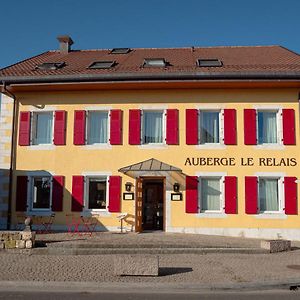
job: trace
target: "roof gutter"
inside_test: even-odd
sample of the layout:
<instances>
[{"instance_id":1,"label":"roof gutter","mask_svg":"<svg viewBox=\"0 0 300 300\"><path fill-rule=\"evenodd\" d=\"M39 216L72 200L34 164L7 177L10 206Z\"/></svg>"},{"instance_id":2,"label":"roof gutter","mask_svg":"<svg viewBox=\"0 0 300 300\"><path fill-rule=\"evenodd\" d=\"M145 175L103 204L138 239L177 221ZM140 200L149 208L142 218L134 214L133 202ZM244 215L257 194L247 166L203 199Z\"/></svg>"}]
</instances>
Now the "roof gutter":
<instances>
[{"instance_id":1,"label":"roof gutter","mask_svg":"<svg viewBox=\"0 0 300 300\"><path fill-rule=\"evenodd\" d=\"M13 171L15 160L15 123L17 104L17 99L15 95L11 92L7 90L7 83L4 81L2 81L3 90L4 94L6 94L12 98L13 100L13 108L12 125L11 144L10 159L9 180L8 202L7 221L7 230L9 230L11 225L11 214L12 204L13 184Z\"/></svg>"},{"instance_id":2,"label":"roof gutter","mask_svg":"<svg viewBox=\"0 0 300 300\"><path fill-rule=\"evenodd\" d=\"M217 73L212 73L196 72L194 73L179 73L153 74L149 73L145 74L122 73L112 74L91 74L69 75L23 76L3 76L0 80L4 81L8 84L41 83L71 82L82 82L105 81L103 82L118 81L122 82L131 81L144 81L149 80L153 81L170 80L232 80L274 80L300 80L300 72L274 72L270 73L254 72L256 73L245 72L235 73L237 72Z\"/></svg>"}]
</instances>

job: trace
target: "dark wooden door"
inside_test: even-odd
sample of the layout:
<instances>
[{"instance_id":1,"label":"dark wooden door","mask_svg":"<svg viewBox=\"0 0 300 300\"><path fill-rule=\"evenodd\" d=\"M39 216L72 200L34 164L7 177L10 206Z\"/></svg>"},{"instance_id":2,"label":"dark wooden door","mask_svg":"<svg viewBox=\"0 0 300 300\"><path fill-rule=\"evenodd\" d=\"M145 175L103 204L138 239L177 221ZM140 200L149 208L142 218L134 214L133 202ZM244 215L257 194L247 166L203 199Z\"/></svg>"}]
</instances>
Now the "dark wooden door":
<instances>
[{"instance_id":1,"label":"dark wooden door","mask_svg":"<svg viewBox=\"0 0 300 300\"><path fill-rule=\"evenodd\" d=\"M136 194L135 213L135 231L138 232L142 232L142 221L143 215L142 217L143 205L143 179L141 178L137 178L136 181Z\"/></svg>"}]
</instances>

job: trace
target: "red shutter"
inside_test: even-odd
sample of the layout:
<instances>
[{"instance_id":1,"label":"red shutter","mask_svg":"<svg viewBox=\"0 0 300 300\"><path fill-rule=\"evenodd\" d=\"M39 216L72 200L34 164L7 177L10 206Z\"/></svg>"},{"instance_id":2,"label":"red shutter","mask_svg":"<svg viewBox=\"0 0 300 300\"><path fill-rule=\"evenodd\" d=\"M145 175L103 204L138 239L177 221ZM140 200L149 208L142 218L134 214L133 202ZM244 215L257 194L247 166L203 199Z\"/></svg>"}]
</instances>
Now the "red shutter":
<instances>
[{"instance_id":1,"label":"red shutter","mask_svg":"<svg viewBox=\"0 0 300 300\"><path fill-rule=\"evenodd\" d=\"M196 176L186 176L186 213L198 213L198 177Z\"/></svg>"},{"instance_id":2,"label":"red shutter","mask_svg":"<svg viewBox=\"0 0 300 300\"><path fill-rule=\"evenodd\" d=\"M52 211L62 211L63 209L63 198L64 180L64 176L53 176L52 198Z\"/></svg>"},{"instance_id":3,"label":"red shutter","mask_svg":"<svg viewBox=\"0 0 300 300\"><path fill-rule=\"evenodd\" d=\"M194 145L198 144L198 110L196 109L186 109L186 144L189 145Z\"/></svg>"},{"instance_id":4,"label":"red shutter","mask_svg":"<svg viewBox=\"0 0 300 300\"><path fill-rule=\"evenodd\" d=\"M294 145L296 144L295 137L295 116L294 109L284 109L282 110L283 126L283 144L286 145Z\"/></svg>"},{"instance_id":5,"label":"red shutter","mask_svg":"<svg viewBox=\"0 0 300 300\"><path fill-rule=\"evenodd\" d=\"M66 143L65 139L66 121L66 111L55 111L54 130L54 144L57 145L65 145Z\"/></svg>"},{"instance_id":6,"label":"red shutter","mask_svg":"<svg viewBox=\"0 0 300 300\"><path fill-rule=\"evenodd\" d=\"M167 109L167 113L166 126L166 143L170 145L178 145L179 143L179 134L178 113L178 109Z\"/></svg>"},{"instance_id":7,"label":"red shutter","mask_svg":"<svg viewBox=\"0 0 300 300\"><path fill-rule=\"evenodd\" d=\"M255 145L257 144L256 123L256 110L254 109L244 109L244 141L245 145Z\"/></svg>"},{"instance_id":8,"label":"red shutter","mask_svg":"<svg viewBox=\"0 0 300 300\"><path fill-rule=\"evenodd\" d=\"M82 110L80 111L75 111L74 114L74 145L84 145L85 143L85 137L86 119L86 112Z\"/></svg>"},{"instance_id":9,"label":"red shutter","mask_svg":"<svg viewBox=\"0 0 300 300\"><path fill-rule=\"evenodd\" d=\"M109 204L108 208L109 212L120 212L121 210L121 176L110 176L109 179Z\"/></svg>"},{"instance_id":10,"label":"red shutter","mask_svg":"<svg viewBox=\"0 0 300 300\"><path fill-rule=\"evenodd\" d=\"M229 145L236 145L237 143L236 123L236 110L234 109L224 109L224 144Z\"/></svg>"},{"instance_id":11,"label":"red shutter","mask_svg":"<svg viewBox=\"0 0 300 300\"><path fill-rule=\"evenodd\" d=\"M285 201L285 213L290 215L294 215L298 214L297 203L297 184L295 181L298 179L295 177L284 177L284 181Z\"/></svg>"},{"instance_id":12,"label":"red shutter","mask_svg":"<svg viewBox=\"0 0 300 300\"><path fill-rule=\"evenodd\" d=\"M113 145L122 145L122 114L122 110L118 110L116 109L110 111L110 144Z\"/></svg>"},{"instance_id":13,"label":"red shutter","mask_svg":"<svg viewBox=\"0 0 300 300\"><path fill-rule=\"evenodd\" d=\"M226 176L225 179L225 213L228 214L236 214L237 212L237 177L233 176Z\"/></svg>"},{"instance_id":14,"label":"red shutter","mask_svg":"<svg viewBox=\"0 0 300 300\"><path fill-rule=\"evenodd\" d=\"M26 211L27 209L27 194L28 180L27 176L17 176L16 198L16 211Z\"/></svg>"},{"instance_id":15,"label":"red shutter","mask_svg":"<svg viewBox=\"0 0 300 300\"><path fill-rule=\"evenodd\" d=\"M22 146L26 146L30 145L30 125L31 117L30 112L20 112L19 129L19 145Z\"/></svg>"},{"instance_id":16,"label":"red shutter","mask_svg":"<svg viewBox=\"0 0 300 300\"><path fill-rule=\"evenodd\" d=\"M129 144L132 145L139 145L141 141L141 111L137 109L131 109L133 110L129 110Z\"/></svg>"},{"instance_id":17,"label":"red shutter","mask_svg":"<svg viewBox=\"0 0 300 300\"><path fill-rule=\"evenodd\" d=\"M257 214L258 202L257 180L257 177L255 176L246 176L245 179L245 201L246 199L245 208L246 214Z\"/></svg>"},{"instance_id":18,"label":"red shutter","mask_svg":"<svg viewBox=\"0 0 300 300\"><path fill-rule=\"evenodd\" d=\"M82 211L83 206L84 192L84 176L73 176L72 187L72 199L71 210L74 211Z\"/></svg>"}]
</instances>

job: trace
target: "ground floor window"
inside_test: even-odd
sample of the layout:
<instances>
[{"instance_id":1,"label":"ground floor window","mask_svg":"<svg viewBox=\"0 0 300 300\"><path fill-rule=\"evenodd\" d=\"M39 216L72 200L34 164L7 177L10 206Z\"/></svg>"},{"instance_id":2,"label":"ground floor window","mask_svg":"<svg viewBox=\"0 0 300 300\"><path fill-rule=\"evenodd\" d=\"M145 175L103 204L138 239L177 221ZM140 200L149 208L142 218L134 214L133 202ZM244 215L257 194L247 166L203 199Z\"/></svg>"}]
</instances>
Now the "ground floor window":
<instances>
[{"instance_id":1,"label":"ground floor window","mask_svg":"<svg viewBox=\"0 0 300 300\"><path fill-rule=\"evenodd\" d=\"M93 209L106 210L107 206L107 177L88 177L86 181L87 187L87 195L86 208L93 210Z\"/></svg>"},{"instance_id":2,"label":"ground floor window","mask_svg":"<svg viewBox=\"0 0 300 300\"><path fill-rule=\"evenodd\" d=\"M51 207L51 192L52 184L51 177L33 177L32 180L32 209L50 209Z\"/></svg>"},{"instance_id":3,"label":"ground floor window","mask_svg":"<svg viewBox=\"0 0 300 300\"><path fill-rule=\"evenodd\" d=\"M279 192L279 188L278 181L279 183L279 178L268 178L260 177L259 180L259 185L258 189L259 195L259 208L260 212L278 212L280 209Z\"/></svg>"},{"instance_id":4,"label":"ground floor window","mask_svg":"<svg viewBox=\"0 0 300 300\"><path fill-rule=\"evenodd\" d=\"M201 177L199 178L200 186L200 211L203 212L221 212L223 206L222 203L222 197L221 178L219 177Z\"/></svg>"}]
</instances>

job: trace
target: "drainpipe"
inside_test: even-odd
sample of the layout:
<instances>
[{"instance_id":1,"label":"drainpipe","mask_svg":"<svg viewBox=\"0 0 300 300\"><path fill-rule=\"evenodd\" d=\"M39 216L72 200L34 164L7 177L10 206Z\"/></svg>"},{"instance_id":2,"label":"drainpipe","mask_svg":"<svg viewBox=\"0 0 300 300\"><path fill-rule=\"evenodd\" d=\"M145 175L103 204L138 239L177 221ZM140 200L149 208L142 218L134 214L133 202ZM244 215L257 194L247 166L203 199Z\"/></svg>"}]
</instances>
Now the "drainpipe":
<instances>
[{"instance_id":1,"label":"drainpipe","mask_svg":"<svg viewBox=\"0 0 300 300\"><path fill-rule=\"evenodd\" d=\"M15 137L14 139L15 131L15 121L16 115L15 117L17 105L17 100L15 95L6 89L6 84L7 83L3 82L4 93L8 95L13 98L13 111L12 124L11 145L10 170L9 168L9 185L8 204L7 225L7 230L11 229L10 228L11 222L11 213L12 201L12 197L13 189L12 191L13 185L13 169L15 157L14 158L15 150Z\"/></svg>"}]
</instances>

